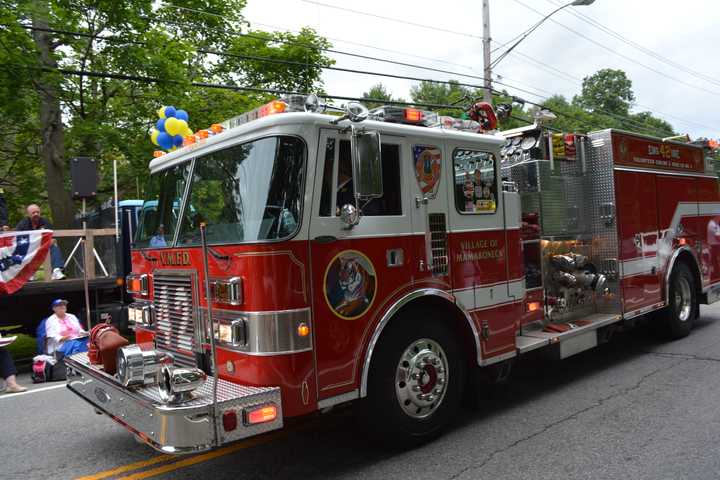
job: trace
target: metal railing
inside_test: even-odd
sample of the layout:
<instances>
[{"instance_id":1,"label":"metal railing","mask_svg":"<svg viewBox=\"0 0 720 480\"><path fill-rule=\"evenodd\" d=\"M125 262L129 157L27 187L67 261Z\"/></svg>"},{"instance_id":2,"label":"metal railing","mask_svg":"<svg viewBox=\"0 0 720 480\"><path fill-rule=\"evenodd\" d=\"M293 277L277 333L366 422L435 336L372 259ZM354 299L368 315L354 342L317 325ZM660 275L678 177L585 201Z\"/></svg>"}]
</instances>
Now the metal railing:
<instances>
[{"instance_id":1,"label":"metal railing","mask_svg":"<svg viewBox=\"0 0 720 480\"><path fill-rule=\"evenodd\" d=\"M86 271L88 280L99 278L110 278L117 275L117 251L118 245L115 238L116 232L115 228L103 228L97 229L87 228L85 229L53 230L53 239L57 240L60 248L64 255L64 265L67 278L83 278ZM49 252L43 264L43 274L40 280L51 281L52 270L51 255ZM67 241L74 238L74 244ZM67 248L72 245L71 249Z\"/></svg>"}]
</instances>

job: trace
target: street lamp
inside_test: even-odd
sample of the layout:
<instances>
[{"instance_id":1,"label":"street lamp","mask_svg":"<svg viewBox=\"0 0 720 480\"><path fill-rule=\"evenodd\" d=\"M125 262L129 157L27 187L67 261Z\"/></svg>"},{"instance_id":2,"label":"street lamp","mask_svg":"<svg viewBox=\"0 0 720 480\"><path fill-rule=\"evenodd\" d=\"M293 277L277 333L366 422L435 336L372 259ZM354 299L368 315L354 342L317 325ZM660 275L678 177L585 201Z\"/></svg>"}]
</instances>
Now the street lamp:
<instances>
[{"instance_id":1,"label":"street lamp","mask_svg":"<svg viewBox=\"0 0 720 480\"><path fill-rule=\"evenodd\" d=\"M484 70L485 82L485 98L487 102L492 98L491 87L491 81L492 69L513 50L526 38L542 24L556 13L568 7L587 6L592 4L596 0L575 0L559 7L548 14L539 21L517 37L517 41L513 44L492 62L490 60L490 52L489 13L489 0L483 0L483 13L484 39L483 37L485 72ZM499 48L504 47L508 42Z\"/></svg>"}]
</instances>

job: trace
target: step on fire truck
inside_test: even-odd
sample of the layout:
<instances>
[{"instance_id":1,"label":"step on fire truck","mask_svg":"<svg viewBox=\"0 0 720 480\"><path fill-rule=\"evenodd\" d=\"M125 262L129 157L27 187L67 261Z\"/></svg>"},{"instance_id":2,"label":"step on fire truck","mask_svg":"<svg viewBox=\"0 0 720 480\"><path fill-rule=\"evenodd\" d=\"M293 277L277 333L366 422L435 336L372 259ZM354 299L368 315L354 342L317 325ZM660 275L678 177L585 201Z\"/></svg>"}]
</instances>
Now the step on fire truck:
<instances>
[{"instance_id":1,"label":"step on fire truck","mask_svg":"<svg viewBox=\"0 0 720 480\"><path fill-rule=\"evenodd\" d=\"M126 287L136 298L129 311L138 343L118 350L118 375L110 375L81 353L68 359L70 389L151 446L166 453L193 453L283 427L283 420L354 401L376 429L411 441L433 438L459 408L468 380L485 371L503 368L522 355L540 348L565 359L607 340L615 329L647 314L673 338L688 335L702 303L713 303L720 295L720 201L716 171L702 147L613 130L574 135L554 133L540 123L502 133L478 134L478 125L411 108L382 107L371 112L352 102L343 117L322 113L314 96L277 101L188 138L184 147L153 159L147 201L156 207L144 209ZM472 117L493 129L492 110Z\"/></svg>"}]
</instances>

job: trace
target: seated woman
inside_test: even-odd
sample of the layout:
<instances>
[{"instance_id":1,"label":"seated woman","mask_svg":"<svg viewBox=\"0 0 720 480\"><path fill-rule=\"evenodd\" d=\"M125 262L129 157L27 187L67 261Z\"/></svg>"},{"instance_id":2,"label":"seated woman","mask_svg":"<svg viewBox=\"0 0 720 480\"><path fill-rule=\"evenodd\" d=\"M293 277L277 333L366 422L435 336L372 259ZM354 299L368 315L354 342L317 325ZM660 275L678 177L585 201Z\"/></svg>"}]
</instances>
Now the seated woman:
<instances>
[{"instance_id":1,"label":"seated woman","mask_svg":"<svg viewBox=\"0 0 720 480\"><path fill-rule=\"evenodd\" d=\"M17 371L10 353L4 348L0 348L0 379L5 379L5 393L18 393L26 391L28 388L23 387L17 383L16 376Z\"/></svg>"},{"instance_id":2,"label":"seated woman","mask_svg":"<svg viewBox=\"0 0 720 480\"><path fill-rule=\"evenodd\" d=\"M83 330L77 317L73 314L67 313L67 307L68 301L63 299L56 299L51 304L54 314L49 317L46 321L47 353L50 355L58 353L65 356L80 352L86 352L88 349L88 332Z\"/></svg>"}]
</instances>

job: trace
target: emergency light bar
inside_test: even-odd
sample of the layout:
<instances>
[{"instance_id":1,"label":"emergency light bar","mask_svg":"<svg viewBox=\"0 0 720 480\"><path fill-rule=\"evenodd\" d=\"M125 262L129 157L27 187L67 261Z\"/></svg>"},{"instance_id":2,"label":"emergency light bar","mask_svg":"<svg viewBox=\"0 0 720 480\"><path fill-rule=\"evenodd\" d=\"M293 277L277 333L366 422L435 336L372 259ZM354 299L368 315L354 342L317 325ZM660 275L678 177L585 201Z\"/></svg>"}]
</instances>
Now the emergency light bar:
<instances>
[{"instance_id":1,"label":"emergency light bar","mask_svg":"<svg viewBox=\"0 0 720 480\"><path fill-rule=\"evenodd\" d=\"M392 123L410 124L424 126L433 126L439 124L439 117L435 112L405 107L383 106L370 111L369 118L374 120Z\"/></svg>"}]
</instances>

